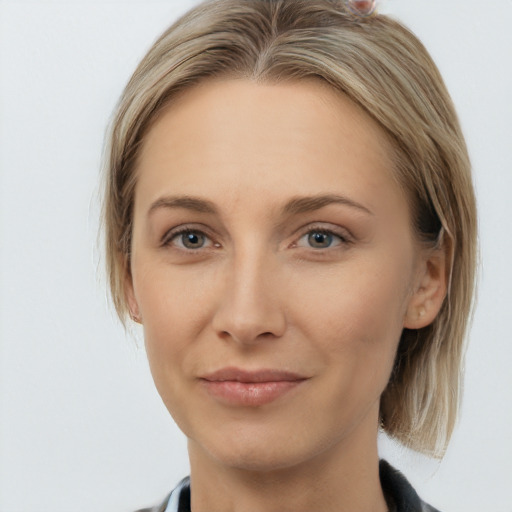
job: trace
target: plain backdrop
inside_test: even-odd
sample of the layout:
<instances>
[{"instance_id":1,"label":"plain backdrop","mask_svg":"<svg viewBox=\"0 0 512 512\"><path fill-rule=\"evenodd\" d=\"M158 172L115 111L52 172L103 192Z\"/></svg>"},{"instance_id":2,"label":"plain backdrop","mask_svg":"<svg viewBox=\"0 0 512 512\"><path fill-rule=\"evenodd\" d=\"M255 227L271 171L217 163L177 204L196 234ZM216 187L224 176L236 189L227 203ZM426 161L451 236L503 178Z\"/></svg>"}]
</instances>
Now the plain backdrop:
<instances>
[{"instance_id":1,"label":"plain backdrop","mask_svg":"<svg viewBox=\"0 0 512 512\"><path fill-rule=\"evenodd\" d=\"M99 166L105 128L118 97L132 70L159 33L195 2L190 0L48 1L3 0L0 9L0 512L124 512L159 501L188 471L185 442L154 390L139 332L125 333L109 307L97 243ZM512 317L512 100L512 0L389 0L381 2L381 10L403 21L417 33L437 61L460 114L472 158L480 214L481 264L479 298L467 356L465 396L460 422L444 461L439 463L408 452L382 439L382 453L408 476L422 497L445 512L512 512L512 344L510 324Z\"/></svg>"}]
</instances>

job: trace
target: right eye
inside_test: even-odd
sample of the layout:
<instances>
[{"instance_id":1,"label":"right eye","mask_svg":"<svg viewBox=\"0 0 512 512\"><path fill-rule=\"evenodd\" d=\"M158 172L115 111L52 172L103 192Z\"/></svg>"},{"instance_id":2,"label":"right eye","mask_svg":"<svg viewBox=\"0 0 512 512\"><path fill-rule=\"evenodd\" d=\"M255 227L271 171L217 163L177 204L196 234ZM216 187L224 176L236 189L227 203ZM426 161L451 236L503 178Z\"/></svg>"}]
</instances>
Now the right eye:
<instances>
[{"instance_id":1,"label":"right eye","mask_svg":"<svg viewBox=\"0 0 512 512\"><path fill-rule=\"evenodd\" d=\"M213 245L212 241L206 234L201 231L193 229L184 229L177 232L171 233L164 244L168 245L172 245L180 249L190 251L207 248Z\"/></svg>"}]
</instances>

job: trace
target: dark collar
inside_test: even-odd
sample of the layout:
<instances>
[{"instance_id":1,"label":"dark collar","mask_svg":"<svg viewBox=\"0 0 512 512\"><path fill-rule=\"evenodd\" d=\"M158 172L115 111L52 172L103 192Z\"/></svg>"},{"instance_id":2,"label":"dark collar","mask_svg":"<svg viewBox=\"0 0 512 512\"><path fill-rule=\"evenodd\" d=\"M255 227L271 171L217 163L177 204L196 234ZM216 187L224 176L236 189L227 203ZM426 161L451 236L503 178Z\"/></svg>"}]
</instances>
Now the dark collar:
<instances>
[{"instance_id":1,"label":"dark collar","mask_svg":"<svg viewBox=\"0 0 512 512\"><path fill-rule=\"evenodd\" d=\"M386 460L380 460L379 467L379 472L381 484L390 512L439 512L438 510L423 502L418 495L412 486L401 472L392 467Z\"/></svg>"}]
</instances>

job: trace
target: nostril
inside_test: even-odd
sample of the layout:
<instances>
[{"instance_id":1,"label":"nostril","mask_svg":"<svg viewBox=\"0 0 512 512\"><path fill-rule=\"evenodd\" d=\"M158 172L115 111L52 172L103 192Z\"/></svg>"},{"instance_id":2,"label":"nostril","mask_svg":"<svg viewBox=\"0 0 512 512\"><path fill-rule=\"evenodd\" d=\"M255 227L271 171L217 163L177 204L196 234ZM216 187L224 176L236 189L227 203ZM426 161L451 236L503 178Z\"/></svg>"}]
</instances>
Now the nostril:
<instances>
[{"instance_id":1,"label":"nostril","mask_svg":"<svg viewBox=\"0 0 512 512\"><path fill-rule=\"evenodd\" d=\"M228 341L234 341L241 344L245 344L249 345L261 343L261 342L274 340L282 336L277 328L276 332L269 330L261 330L256 326L245 326L235 326L231 329L218 331L218 337L223 340Z\"/></svg>"}]
</instances>

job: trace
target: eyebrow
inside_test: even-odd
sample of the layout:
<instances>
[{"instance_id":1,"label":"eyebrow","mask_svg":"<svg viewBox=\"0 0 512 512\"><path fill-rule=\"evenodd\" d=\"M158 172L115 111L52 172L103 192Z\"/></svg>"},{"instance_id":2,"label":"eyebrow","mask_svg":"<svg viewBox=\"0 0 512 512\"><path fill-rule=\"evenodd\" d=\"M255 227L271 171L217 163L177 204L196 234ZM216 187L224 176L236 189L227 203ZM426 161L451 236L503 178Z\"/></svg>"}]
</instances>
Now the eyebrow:
<instances>
[{"instance_id":1,"label":"eyebrow","mask_svg":"<svg viewBox=\"0 0 512 512\"><path fill-rule=\"evenodd\" d=\"M148 211L148 215L161 208L167 208L172 209L177 208L181 208L201 213L205 213L214 214L218 212L214 204L210 201L190 196L167 196L159 199L152 203Z\"/></svg>"},{"instance_id":2,"label":"eyebrow","mask_svg":"<svg viewBox=\"0 0 512 512\"><path fill-rule=\"evenodd\" d=\"M291 199L285 206L283 210L284 214L297 214L311 212L322 208L331 204L339 204L357 209L368 214L373 215L373 212L363 205L345 196L333 194L328 194L324 195L298 197Z\"/></svg>"},{"instance_id":3,"label":"eyebrow","mask_svg":"<svg viewBox=\"0 0 512 512\"><path fill-rule=\"evenodd\" d=\"M325 194L323 195L296 197L287 202L282 211L287 215L294 215L314 211L332 204L339 204L357 209L371 215L375 215L367 207L345 196L333 194ZM184 195L182 196L167 196L159 199L152 203L148 211L148 215L152 214L155 210L162 208L170 208L168 209L181 208L200 213L217 214L217 208L213 202L203 199L191 196Z\"/></svg>"}]
</instances>

